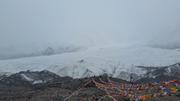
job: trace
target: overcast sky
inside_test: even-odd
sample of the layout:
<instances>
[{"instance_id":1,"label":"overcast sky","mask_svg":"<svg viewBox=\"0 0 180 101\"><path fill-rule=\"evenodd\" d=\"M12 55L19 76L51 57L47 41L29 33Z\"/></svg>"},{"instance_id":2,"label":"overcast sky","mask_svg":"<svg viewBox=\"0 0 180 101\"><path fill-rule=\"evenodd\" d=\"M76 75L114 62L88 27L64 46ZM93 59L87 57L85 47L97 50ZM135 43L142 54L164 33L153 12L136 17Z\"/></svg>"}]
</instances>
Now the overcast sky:
<instances>
[{"instance_id":1,"label":"overcast sky","mask_svg":"<svg viewBox=\"0 0 180 101\"><path fill-rule=\"evenodd\" d=\"M180 37L180 0L0 0L0 47L1 51L3 50L10 49L9 47L23 46L29 47L45 45L50 44L65 44L86 45L84 46L94 45L99 44L97 45L112 43L116 44L137 42L144 43L152 41L154 44L165 43L180 43L179 39Z\"/></svg>"}]
</instances>

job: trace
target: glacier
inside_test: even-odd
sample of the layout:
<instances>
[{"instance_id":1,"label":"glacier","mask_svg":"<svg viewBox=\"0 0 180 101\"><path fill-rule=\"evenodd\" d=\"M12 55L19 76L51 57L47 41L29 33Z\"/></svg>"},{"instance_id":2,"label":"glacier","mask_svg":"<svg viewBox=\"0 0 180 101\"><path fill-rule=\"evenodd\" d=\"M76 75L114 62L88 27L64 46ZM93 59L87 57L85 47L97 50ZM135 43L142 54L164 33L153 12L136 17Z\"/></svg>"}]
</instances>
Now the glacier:
<instances>
[{"instance_id":1,"label":"glacier","mask_svg":"<svg viewBox=\"0 0 180 101\"><path fill-rule=\"evenodd\" d=\"M61 76L69 76L75 78L83 78L85 77L101 75L105 73L113 77L115 77L128 80L130 79L130 74L132 73L137 74L137 77L142 75L146 73L146 71L145 70L141 68L137 68L137 66L165 66L174 64L180 62L180 52L176 50L175 50L156 48L145 46L125 46L113 45L107 46L109 45L105 46L102 46L90 47L86 49L71 53L58 54L49 56L28 57L19 59L4 60L0 60L0 72L3 73L16 73L20 71L27 71L25 70L37 71L48 70L57 74Z\"/></svg>"}]
</instances>

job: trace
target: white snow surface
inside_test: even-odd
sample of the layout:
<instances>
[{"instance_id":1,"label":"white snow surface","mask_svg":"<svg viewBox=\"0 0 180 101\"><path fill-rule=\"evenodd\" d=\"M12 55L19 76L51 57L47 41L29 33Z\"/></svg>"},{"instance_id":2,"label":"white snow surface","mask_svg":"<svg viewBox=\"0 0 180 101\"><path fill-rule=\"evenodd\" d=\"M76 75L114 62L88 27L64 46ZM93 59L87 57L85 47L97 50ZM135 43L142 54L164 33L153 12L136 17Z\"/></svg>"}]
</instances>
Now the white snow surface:
<instances>
[{"instance_id":1,"label":"white snow surface","mask_svg":"<svg viewBox=\"0 0 180 101\"><path fill-rule=\"evenodd\" d=\"M34 80L32 84L35 85L33 84L38 84L45 83L47 81L39 80L35 80L35 82Z\"/></svg>"},{"instance_id":2,"label":"white snow surface","mask_svg":"<svg viewBox=\"0 0 180 101\"><path fill-rule=\"evenodd\" d=\"M34 57L17 59L9 60L1 60L0 63L0 72L4 72L17 73L15 72L30 70L35 71L48 70L57 74L61 76L70 76L74 78L79 78L96 75L100 75L104 73L108 73L108 74L114 77L124 78L123 77L119 77L121 73L122 72L135 73L139 75L143 74L146 72L139 68L136 68L136 66L162 66L171 65L180 62L180 52L176 50L165 49L155 48L143 46L125 46L127 47L114 45L115 46L111 46L91 47L85 50L72 53L66 53L57 55L45 56Z\"/></svg>"},{"instance_id":3,"label":"white snow surface","mask_svg":"<svg viewBox=\"0 0 180 101\"><path fill-rule=\"evenodd\" d=\"M33 81L33 79L29 77L24 74L21 74L21 75L25 80L29 81Z\"/></svg>"}]
</instances>

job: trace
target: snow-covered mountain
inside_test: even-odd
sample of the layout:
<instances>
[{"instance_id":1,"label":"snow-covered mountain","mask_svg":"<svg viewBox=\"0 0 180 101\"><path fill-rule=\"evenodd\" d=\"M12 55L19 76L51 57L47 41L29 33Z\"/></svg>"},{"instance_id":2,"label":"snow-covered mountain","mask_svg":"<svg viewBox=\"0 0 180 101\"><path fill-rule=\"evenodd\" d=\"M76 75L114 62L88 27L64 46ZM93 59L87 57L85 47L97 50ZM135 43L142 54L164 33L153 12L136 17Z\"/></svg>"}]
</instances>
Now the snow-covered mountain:
<instances>
[{"instance_id":1,"label":"snow-covered mountain","mask_svg":"<svg viewBox=\"0 0 180 101\"><path fill-rule=\"evenodd\" d=\"M147 70L146 74L144 74L140 79L136 80L142 82L151 81L164 80L179 79L180 79L180 63L177 63L172 65L160 67L150 67L138 66L138 68L141 68L145 70L146 72Z\"/></svg>"},{"instance_id":2,"label":"snow-covered mountain","mask_svg":"<svg viewBox=\"0 0 180 101\"><path fill-rule=\"evenodd\" d=\"M53 55L67 53L75 52L81 50L81 47L80 46L70 45L64 45L66 46L60 45L62 46L50 46L52 47L48 46L34 47L31 49L31 48L22 46L24 48L22 49L18 47L12 47L6 48L2 48L0 52L0 60L15 59L22 58L35 57L42 56Z\"/></svg>"},{"instance_id":3,"label":"snow-covered mountain","mask_svg":"<svg viewBox=\"0 0 180 101\"><path fill-rule=\"evenodd\" d=\"M1 77L2 79L0 80L0 84L10 85L13 86L11 85L16 86L29 86L39 84L43 84L54 80L60 78L59 76L53 73L46 70L37 72L33 71L22 71L18 73L13 74L9 76L5 76Z\"/></svg>"},{"instance_id":4,"label":"snow-covered mountain","mask_svg":"<svg viewBox=\"0 0 180 101\"><path fill-rule=\"evenodd\" d=\"M156 48L141 46L121 46L113 45L115 46L110 45L112 46L96 47L92 47L85 50L80 51L71 53L66 53L58 55L44 56L25 58L10 60L1 60L0 63L0 72L16 73L16 72L29 70L33 71L37 71L48 70L57 74L61 76L69 76L75 78L90 77L88 76L101 75L105 73L106 73L110 76L119 78L127 80L130 80L130 75L133 75L136 79L141 78L147 73L147 69L145 69L137 67L138 66L143 66L147 67L152 66L154 67L159 66L161 67L171 65L180 62L180 52L176 50L173 50Z\"/></svg>"}]
</instances>

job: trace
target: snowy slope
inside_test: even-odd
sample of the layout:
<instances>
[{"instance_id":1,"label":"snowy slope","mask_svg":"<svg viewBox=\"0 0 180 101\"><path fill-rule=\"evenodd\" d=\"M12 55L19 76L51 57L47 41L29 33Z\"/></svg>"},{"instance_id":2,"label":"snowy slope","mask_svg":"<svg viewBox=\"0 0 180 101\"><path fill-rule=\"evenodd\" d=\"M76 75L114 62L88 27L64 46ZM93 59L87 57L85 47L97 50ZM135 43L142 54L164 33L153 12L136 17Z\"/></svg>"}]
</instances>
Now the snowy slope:
<instances>
[{"instance_id":1,"label":"snowy slope","mask_svg":"<svg viewBox=\"0 0 180 101\"><path fill-rule=\"evenodd\" d=\"M0 72L6 72L15 73L21 71L31 70L35 71L48 70L57 74L61 76L70 76L75 78L88 77L86 76L100 75L104 73L107 73L112 76L128 80L131 78L129 77L130 73L135 73L137 77L142 75L147 72L140 68L136 68L136 66L164 66L174 64L180 62L180 52L175 50L169 50L157 48L144 47L140 46L133 47L129 46L128 47L116 46L106 46L102 47L92 47L82 51L72 53L68 53L57 55L47 56L43 56L27 58L18 59L10 60L1 60L0 63Z\"/></svg>"}]
</instances>

